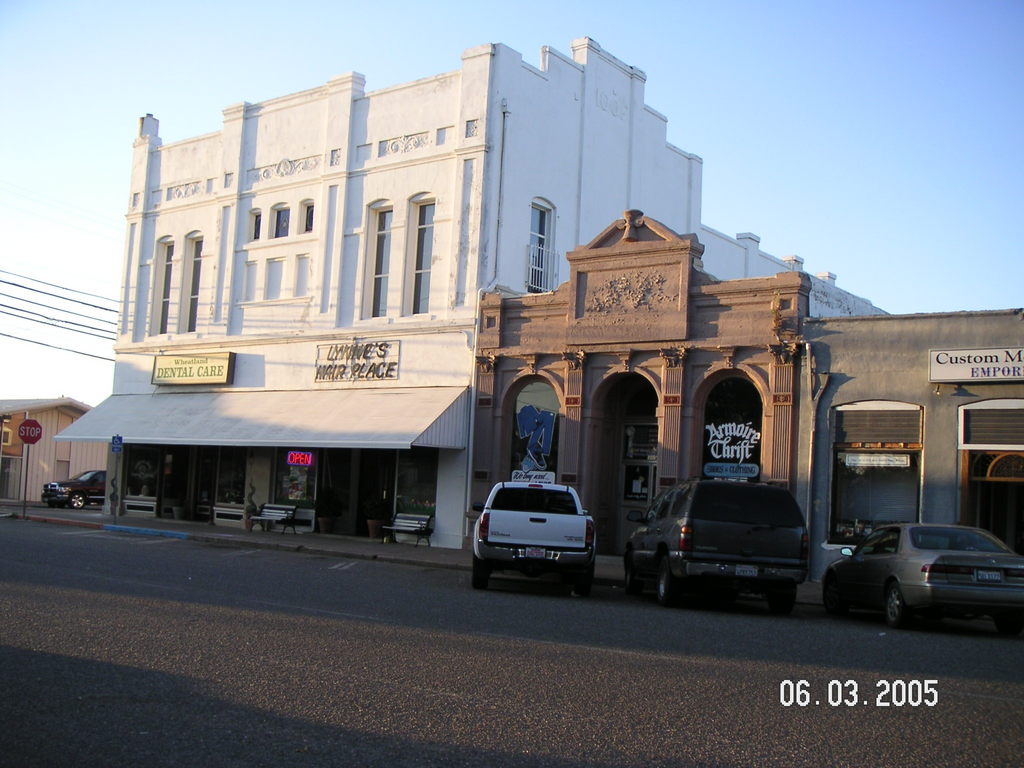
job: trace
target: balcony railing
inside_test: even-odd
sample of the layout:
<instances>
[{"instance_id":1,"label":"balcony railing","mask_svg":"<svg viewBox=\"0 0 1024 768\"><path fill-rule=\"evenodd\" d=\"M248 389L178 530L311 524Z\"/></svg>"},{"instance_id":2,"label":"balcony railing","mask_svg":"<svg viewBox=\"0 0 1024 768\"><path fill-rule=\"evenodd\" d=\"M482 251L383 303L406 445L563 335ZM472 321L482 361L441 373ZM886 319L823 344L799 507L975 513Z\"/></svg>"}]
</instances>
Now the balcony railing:
<instances>
[{"instance_id":1,"label":"balcony railing","mask_svg":"<svg viewBox=\"0 0 1024 768\"><path fill-rule=\"evenodd\" d=\"M527 264L526 287L528 292L545 292L555 290L557 279L558 256L555 251L536 245L527 245Z\"/></svg>"}]
</instances>

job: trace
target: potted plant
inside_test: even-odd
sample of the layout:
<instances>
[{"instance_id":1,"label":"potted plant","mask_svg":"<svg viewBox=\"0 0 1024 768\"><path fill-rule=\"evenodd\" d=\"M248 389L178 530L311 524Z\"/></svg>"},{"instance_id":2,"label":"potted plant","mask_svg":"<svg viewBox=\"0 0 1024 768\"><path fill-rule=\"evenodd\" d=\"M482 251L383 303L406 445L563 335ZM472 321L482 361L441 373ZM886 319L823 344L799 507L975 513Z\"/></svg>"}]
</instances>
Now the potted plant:
<instances>
[{"instance_id":1,"label":"potted plant","mask_svg":"<svg viewBox=\"0 0 1024 768\"><path fill-rule=\"evenodd\" d=\"M387 518L384 500L374 499L367 499L362 502L361 508L367 524L368 536L372 538L382 539L382 526L387 523Z\"/></svg>"},{"instance_id":2,"label":"potted plant","mask_svg":"<svg viewBox=\"0 0 1024 768\"><path fill-rule=\"evenodd\" d=\"M321 533L332 533L335 519L339 516L341 509L341 500L336 490L330 486L322 488L315 501L314 508L317 525L317 530Z\"/></svg>"}]
</instances>

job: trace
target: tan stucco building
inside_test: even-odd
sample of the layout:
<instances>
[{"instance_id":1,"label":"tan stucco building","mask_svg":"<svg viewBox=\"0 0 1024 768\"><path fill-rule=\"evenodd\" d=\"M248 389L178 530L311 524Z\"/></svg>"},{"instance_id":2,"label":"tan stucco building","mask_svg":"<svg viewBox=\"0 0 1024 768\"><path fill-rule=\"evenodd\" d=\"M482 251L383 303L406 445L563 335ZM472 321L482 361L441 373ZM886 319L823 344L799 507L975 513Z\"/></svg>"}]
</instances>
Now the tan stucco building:
<instances>
[{"instance_id":1,"label":"tan stucco building","mask_svg":"<svg viewBox=\"0 0 1024 768\"><path fill-rule=\"evenodd\" d=\"M776 276L720 281L703 270L703 246L695 235L679 235L661 223L631 209L588 244L568 253L570 279L554 292L522 296L485 295L481 301L472 486L473 499L482 499L492 483L529 473L575 486L597 522L601 551L619 553L632 527L625 519L630 509L646 507L660 489L692 476L747 478L793 486L795 415L802 320L808 313L810 278L802 272L781 272Z\"/></svg>"}]
</instances>

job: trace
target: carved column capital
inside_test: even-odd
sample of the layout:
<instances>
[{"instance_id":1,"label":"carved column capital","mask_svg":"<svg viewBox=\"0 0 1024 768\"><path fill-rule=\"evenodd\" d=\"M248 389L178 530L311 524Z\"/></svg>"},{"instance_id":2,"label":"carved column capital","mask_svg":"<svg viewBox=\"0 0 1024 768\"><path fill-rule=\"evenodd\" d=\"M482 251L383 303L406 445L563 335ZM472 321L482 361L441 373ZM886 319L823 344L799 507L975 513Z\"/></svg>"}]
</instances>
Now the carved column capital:
<instances>
[{"instance_id":1,"label":"carved column capital","mask_svg":"<svg viewBox=\"0 0 1024 768\"><path fill-rule=\"evenodd\" d=\"M586 354L583 350L567 350L562 353L562 359L567 362L570 370L580 370L583 366Z\"/></svg>"},{"instance_id":2,"label":"carved column capital","mask_svg":"<svg viewBox=\"0 0 1024 768\"><path fill-rule=\"evenodd\" d=\"M493 373L497 356L493 354L482 354L476 356L476 363L480 372L486 374Z\"/></svg>"}]
</instances>

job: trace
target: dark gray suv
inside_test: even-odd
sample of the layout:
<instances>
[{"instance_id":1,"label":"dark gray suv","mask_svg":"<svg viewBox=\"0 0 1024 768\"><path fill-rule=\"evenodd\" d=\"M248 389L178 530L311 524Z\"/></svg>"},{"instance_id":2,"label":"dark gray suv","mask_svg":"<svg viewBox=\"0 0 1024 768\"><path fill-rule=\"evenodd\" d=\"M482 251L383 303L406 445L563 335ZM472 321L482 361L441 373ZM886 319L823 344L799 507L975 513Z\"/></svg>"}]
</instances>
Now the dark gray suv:
<instances>
[{"instance_id":1,"label":"dark gray suv","mask_svg":"<svg viewBox=\"0 0 1024 768\"><path fill-rule=\"evenodd\" d=\"M806 579L808 562L808 537L804 519L792 494L784 488L765 484L714 480L693 480L676 485L660 495L646 512L631 512L628 519L641 524L629 538L624 556L626 592L641 593L645 579L655 580L658 603L672 605L684 590L700 594L732 598L743 592L764 595L773 614L788 614L795 603L797 585Z\"/></svg>"}]
</instances>

